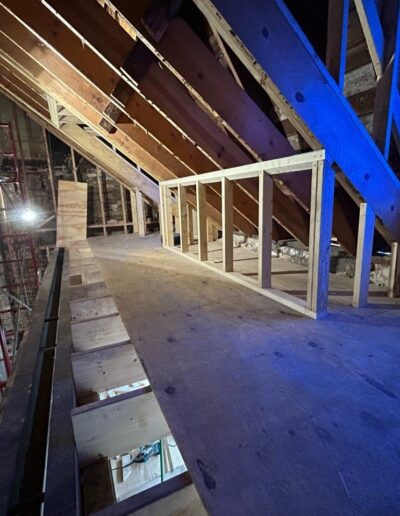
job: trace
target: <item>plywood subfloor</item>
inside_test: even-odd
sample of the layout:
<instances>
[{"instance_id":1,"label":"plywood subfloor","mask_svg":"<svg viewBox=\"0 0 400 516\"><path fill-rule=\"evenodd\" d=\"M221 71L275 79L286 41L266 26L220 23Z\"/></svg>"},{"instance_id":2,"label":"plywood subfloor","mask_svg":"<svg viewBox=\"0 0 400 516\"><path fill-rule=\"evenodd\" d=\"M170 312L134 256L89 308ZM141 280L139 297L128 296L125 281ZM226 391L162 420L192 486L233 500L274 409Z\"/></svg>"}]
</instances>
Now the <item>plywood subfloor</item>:
<instances>
[{"instance_id":1,"label":"plywood subfloor","mask_svg":"<svg viewBox=\"0 0 400 516\"><path fill-rule=\"evenodd\" d=\"M351 309L351 279L333 277L332 282L333 302L334 309L325 320L316 321L300 316L268 299L217 274L161 248L157 236L139 238L128 236L89 239L128 332L145 366L155 393L205 506L212 514L247 515L273 514L308 515L398 514L400 503L400 374L400 305L390 304L378 288L370 299L372 304L366 309ZM289 289L302 289L298 266L274 260L275 277Z\"/></svg>"}]
</instances>

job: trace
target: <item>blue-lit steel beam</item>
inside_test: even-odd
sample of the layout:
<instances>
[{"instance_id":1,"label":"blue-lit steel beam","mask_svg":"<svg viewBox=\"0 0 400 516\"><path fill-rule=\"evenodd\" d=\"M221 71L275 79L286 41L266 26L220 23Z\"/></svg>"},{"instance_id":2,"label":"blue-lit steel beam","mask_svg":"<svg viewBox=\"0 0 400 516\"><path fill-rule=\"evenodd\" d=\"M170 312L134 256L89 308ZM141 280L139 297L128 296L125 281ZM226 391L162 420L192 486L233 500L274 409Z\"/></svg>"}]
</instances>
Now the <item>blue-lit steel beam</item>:
<instances>
[{"instance_id":1,"label":"blue-lit steel beam","mask_svg":"<svg viewBox=\"0 0 400 516\"><path fill-rule=\"evenodd\" d=\"M400 238L400 182L388 165L380 151L321 61L282 0L247 0L245 9L241 3L226 0L194 0L197 6L214 25L223 37L272 98L310 141L316 139L319 145L325 148L328 155L341 168L348 179L380 219L391 237L396 240Z\"/></svg>"}]
</instances>

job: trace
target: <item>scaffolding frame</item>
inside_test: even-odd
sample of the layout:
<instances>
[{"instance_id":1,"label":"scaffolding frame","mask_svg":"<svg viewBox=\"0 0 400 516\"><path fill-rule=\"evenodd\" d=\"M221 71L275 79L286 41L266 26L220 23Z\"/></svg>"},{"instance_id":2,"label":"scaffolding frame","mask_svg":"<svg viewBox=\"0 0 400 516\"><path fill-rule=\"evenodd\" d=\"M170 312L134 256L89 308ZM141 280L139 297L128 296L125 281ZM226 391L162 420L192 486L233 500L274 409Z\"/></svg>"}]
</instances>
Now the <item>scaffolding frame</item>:
<instances>
[{"instance_id":1,"label":"scaffolding frame","mask_svg":"<svg viewBox=\"0 0 400 516\"><path fill-rule=\"evenodd\" d=\"M12 366L20 342L21 324L21 310L29 311L39 287L38 267L33 236L23 228L19 230L15 215L27 204L27 187L17 151L17 143L14 133L13 122L0 122L0 131L4 133L1 139L3 146L0 150L0 218L0 263L4 276L4 283L0 289L3 296L7 298L0 310L0 342L1 352L0 361L4 364L5 379L0 381L0 393L4 389L6 382L12 371ZM21 149L18 127L16 127L19 147Z\"/></svg>"}]
</instances>

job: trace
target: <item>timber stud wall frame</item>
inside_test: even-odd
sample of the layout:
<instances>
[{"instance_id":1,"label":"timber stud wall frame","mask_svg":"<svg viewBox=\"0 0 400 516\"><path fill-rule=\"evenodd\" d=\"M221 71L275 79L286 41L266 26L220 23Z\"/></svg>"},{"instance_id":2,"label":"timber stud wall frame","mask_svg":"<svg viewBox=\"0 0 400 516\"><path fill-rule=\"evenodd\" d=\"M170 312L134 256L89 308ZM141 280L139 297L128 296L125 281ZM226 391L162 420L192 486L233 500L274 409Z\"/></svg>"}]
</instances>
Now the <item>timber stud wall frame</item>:
<instances>
[{"instance_id":1,"label":"timber stud wall frame","mask_svg":"<svg viewBox=\"0 0 400 516\"><path fill-rule=\"evenodd\" d=\"M174 242L171 189L177 189L177 197L179 212L179 225L181 237L181 253L194 261L198 259L189 253L188 242L192 235L188 234L186 191L186 187L196 187L199 260L206 266L276 301L301 313L316 319L325 315L327 311L330 253L335 175L330 163L325 156L325 151L321 150L280 159L262 162L204 174L165 181L160 183L161 212L161 227L164 247L178 252L174 247ZM273 177L285 173L292 173L311 170L312 177L309 240L309 262L306 300L294 296L288 293L271 288L272 212ZM233 219L232 214L233 204L232 181L259 177L259 239L258 282L233 271ZM223 269L219 269L208 260L206 215L206 184L222 183Z\"/></svg>"}]
</instances>

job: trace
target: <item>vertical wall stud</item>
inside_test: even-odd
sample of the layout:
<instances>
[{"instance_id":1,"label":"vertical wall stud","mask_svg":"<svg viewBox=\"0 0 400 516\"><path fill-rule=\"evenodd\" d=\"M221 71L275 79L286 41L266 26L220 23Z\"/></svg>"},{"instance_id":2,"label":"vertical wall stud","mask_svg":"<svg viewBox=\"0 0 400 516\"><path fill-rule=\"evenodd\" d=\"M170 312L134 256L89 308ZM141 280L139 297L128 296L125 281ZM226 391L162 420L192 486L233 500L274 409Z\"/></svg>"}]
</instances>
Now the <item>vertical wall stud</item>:
<instances>
[{"instance_id":1,"label":"vertical wall stud","mask_svg":"<svg viewBox=\"0 0 400 516\"><path fill-rule=\"evenodd\" d=\"M198 232L198 239L199 261L207 261L208 259L207 227L206 197L206 185L198 181L196 190L197 208Z\"/></svg>"},{"instance_id":2,"label":"vertical wall stud","mask_svg":"<svg viewBox=\"0 0 400 516\"><path fill-rule=\"evenodd\" d=\"M195 244L194 243L194 210L192 206L188 204L187 206L187 210L188 230L188 239L189 245Z\"/></svg>"},{"instance_id":3,"label":"vertical wall stud","mask_svg":"<svg viewBox=\"0 0 400 516\"><path fill-rule=\"evenodd\" d=\"M136 196L135 191L130 190L130 198L131 212L133 229L133 233L137 233L139 232L138 213L137 207Z\"/></svg>"},{"instance_id":4,"label":"vertical wall stud","mask_svg":"<svg viewBox=\"0 0 400 516\"><path fill-rule=\"evenodd\" d=\"M390 268L389 281L388 296L392 298L396 297L400 297L400 244L397 242L393 242L391 248L391 257Z\"/></svg>"},{"instance_id":5,"label":"vertical wall stud","mask_svg":"<svg viewBox=\"0 0 400 516\"><path fill-rule=\"evenodd\" d=\"M178 198L179 218L180 238L181 246L181 250L183 253L188 252L189 248L188 233L187 206L186 188L180 184L178 186Z\"/></svg>"},{"instance_id":6,"label":"vertical wall stud","mask_svg":"<svg viewBox=\"0 0 400 516\"><path fill-rule=\"evenodd\" d=\"M173 221L172 208L172 202L170 189L166 186L161 187L160 195L162 207L161 215L162 219L162 229L163 247L170 247L174 245Z\"/></svg>"},{"instance_id":7,"label":"vertical wall stud","mask_svg":"<svg viewBox=\"0 0 400 516\"><path fill-rule=\"evenodd\" d=\"M326 62L327 68L335 80L338 84L340 89L343 91L346 62L347 38L348 32L349 0L329 0L328 21L327 47Z\"/></svg>"},{"instance_id":8,"label":"vertical wall stud","mask_svg":"<svg viewBox=\"0 0 400 516\"><path fill-rule=\"evenodd\" d=\"M102 176L101 170L97 167L96 166L97 180L98 187L99 193L99 198L101 213L103 232L104 236L107 236L106 221L104 206L104 199L103 194L102 179L101 174Z\"/></svg>"},{"instance_id":9,"label":"vertical wall stud","mask_svg":"<svg viewBox=\"0 0 400 516\"><path fill-rule=\"evenodd\" d=\"M166 242L165 237L166 233L165 228L165 219L164 198L164 193L165 187L160 184L159 187L159 193L160 197L159 206L159 214L160 230L163 247L166 247Z\"/></svg>"},{"instance_id":10,"label":"vertical wall stud","mask_svg":"<svg viewBox=\"0 0 400 516\"><path fill-rule=\"evenodd\" d=\"M369 279L371 266L372 252L374 234L375 216L371 208L365 203L360 203L360 210L358 232L356 262L353 297L353 306L358 307L365 306L367 303L369 284Z\"/></svg>"},{"instance_id":11,"label":"vertical wall stud","mask_svg":"<svg viewBox=\"0 0 400 516\"><path fill-rule=\"evenodd\" d=\"M121 201L122 215L123 219L124 233L126 234L128 233L127 228L127 219L126 208L125 189L124 187L121 183L120 185L120 195Z\"/></svg>"},{"instance_id":12,"label":"vertical wall stud","mask_svg":"<svg viewBox=\"0 0 400 516\"><path fill-rule=\"evenodd\" d=\"M310 218L309 249L309 256L307 294L307 303L308 309L316 313L317 317L322 315L327 311L328 303L329 279L330 253L330 246L332 230L334 184L335 179L334 172L329 164L322 161L313 163L312 174Z\"/></svg>"},{"instance_id":13,"label":"vertical wall stud","mask_svg":"<svg viewBox=\"0 0 400 516\"><path fill-rule=\"evenodd\" d=\"M272 244L272 214L273 192L273 182L271 177L266 173L262 171L259 175L259 249L258 270L259 286L262 288L271 288Z\"/></svg>"},{"instance_id":14,"label":"vertical wall stud","mask_svg":"<svg viewBox=\"0 0 400 516\"><path fill-rule=\"evenodd\" d=\"M146 234L146 227L145 208L142 193L138 190L136 190L135 193L136 197L137 213L138 221L139 235L141 236L145 236Z\"/></svg>"},{"instance_id":15,"label":"vertical wall stud","mask_svg":"<svg viewBox=\"0 0 400 516\"><path fill-rule=\"evenodd\" d=\"M223 270L226 272L233 272L233 193L232 182L226 178L222 178L222 222L223 244Z\"/></svg>"},{"instance_id":16,"label":"vertical wall stud","mask_svg":"<svg viewBox=\"0 0 400 516\"><path fill-rule=\"evenodd\" d=\"M45 148L46 156L48 167L49 180L50 184L53 202L54 209L54 213L57 214L57 203L55 190L53 176L52 164L51 159L49 146L48 141L47 132L45 128L42 129L43 133L43 136Z\"/></svg>"},{"instance_id":17,"label":"vertical wall stud","mask_svg":"<svg viewBox=\"0 0 400 516\"><path fill-rule=\"evenodd\" d=\"M77 175L77 170L75 156L74 148L70 147L71 156L72 166L73 177L75 182L79 181L78 180Z\"/></svg>"}]
</instances>

